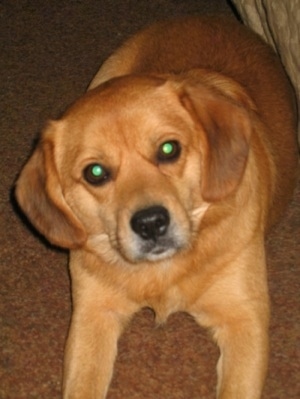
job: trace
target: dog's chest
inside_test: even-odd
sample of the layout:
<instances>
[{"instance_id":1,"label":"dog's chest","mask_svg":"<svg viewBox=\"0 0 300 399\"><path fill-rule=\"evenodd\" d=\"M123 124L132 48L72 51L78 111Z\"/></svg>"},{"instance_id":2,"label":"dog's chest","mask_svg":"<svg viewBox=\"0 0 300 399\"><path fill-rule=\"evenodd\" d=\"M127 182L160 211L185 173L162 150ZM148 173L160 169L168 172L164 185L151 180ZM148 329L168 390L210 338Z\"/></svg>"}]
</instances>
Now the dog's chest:
<instances>
[{"instance_id":1,"label":"dog's chest","mask_svg":"<svg viewBox=\"0 0 300 399\"><path fill-rule=\"evenodd\" d=\"M156 318L157 323L164 323L170 314L171 315L173 313L186 310L186 302L183 294L178 287L173 287L158 295L146 298L146 306L150 308L155 312Z\"/></svg>"}]
</instances>

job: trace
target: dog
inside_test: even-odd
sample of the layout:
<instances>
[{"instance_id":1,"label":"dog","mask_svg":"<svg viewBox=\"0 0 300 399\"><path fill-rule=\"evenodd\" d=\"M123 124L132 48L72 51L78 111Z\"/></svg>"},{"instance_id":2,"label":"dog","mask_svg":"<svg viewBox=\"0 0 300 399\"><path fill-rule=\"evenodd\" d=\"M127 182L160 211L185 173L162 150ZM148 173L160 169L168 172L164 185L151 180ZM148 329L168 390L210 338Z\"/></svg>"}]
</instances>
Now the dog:
<instances>
[{"instance_id":1,"label":"dog","mask_svg":"<svg viewBox=\"0 0 300 399\"><path fill-rule=\"evenodd\" d=\"M35 150L19 176L15 188L17 201L34 226L53 244L70 249L70 270L72 282L73 314L65 351L63 393L65 399L98 399L106 397L117 352L117 342L123 330L134 314L144 307L152 308L160 324L173 312L184 311L192 315L197 323L209 329L219 348L217 398L222 399L257 399L261 397L268 364L268 341L269 303L266 271L265 236L283 212L293 191L298 160L296 140L296 115L293 92L281 64L274 52L253 33L232 18L194 16L156 23L133 36L104 63L84 95L72 104L60 119L48 123Z\"/></svg>"}]
</instances>

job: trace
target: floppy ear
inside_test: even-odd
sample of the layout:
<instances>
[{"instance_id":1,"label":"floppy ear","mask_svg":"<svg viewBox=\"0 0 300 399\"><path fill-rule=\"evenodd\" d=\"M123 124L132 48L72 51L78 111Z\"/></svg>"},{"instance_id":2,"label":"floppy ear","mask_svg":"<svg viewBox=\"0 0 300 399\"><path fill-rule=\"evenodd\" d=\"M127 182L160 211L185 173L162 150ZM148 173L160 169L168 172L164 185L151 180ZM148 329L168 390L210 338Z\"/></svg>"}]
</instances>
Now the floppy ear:
<instances>
[{"instance_id":1,"label":"floppy ear","mask_svg":"<svg viewBox=\"0 0 300 399\"><path fill-rule=\"evenodd\" d=\"M83 227L66 202L63 194L55 164L54 157L54 143L46 137L41 141L21 173L17 181L15 193L18 203L26 215L35 227L52 243L61 247L72 249L80 247L86 241L86 234Z\"/></svg>"},{"instance_id":2,"label":"floppy ear","mask_svg":"<svg viewBox=\"0 0 300 399\"><path fill-rule=\"evenodd\" d=\"M190 84L185 87L184 92L181 98L182 103L189 112L198 126L201 133L202 166L201 187L203 199L209 202L217 201L229 195L236 189L242 178L245 168L248 156L250 138L252 129L248 111L245 106L246 98L246 93L240 103L236 99L225 95L218 91L207 87Z\"/></svg>"}]
</instances>

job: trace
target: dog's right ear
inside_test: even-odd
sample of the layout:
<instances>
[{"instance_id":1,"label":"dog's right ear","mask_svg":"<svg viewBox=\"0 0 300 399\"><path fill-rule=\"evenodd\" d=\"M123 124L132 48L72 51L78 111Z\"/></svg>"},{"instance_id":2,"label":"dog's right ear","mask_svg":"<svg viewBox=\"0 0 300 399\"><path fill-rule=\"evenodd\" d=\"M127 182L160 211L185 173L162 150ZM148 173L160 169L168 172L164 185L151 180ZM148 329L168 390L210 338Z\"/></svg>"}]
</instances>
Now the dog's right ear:
<instances>
[{"instance_id":1,"label":"dog's right ear","mask_svg":"<svg viewBox=\"0 0 300 399\"><path fill-rule=\"evenodd\" d=\"M86 239L86 233L84 228L67 203L63 194L54 158L54 142L47 136L47 130L38 146L22 171L17 181L15 192L16 198L21 208L31 222L51 243L66 248L73 249L81 247Z\"/></svg>"},{"instance_id":2,"label":"dog's right ear","mask_svg":"<svg viewBox=\"0 0 300 399\"><path fill-rule=\"evenodd\" d=\"M247 162L250 142L252 133L252 125L249 111L255 108L251 100L240 86L230 79L217 74L210 74L201 70L187 77L180 99L182 104L192 117L198 127L199 135L202 139L201 147L202 157L202 167L201 188L203 199L209 202L221 200L231 194L238 186L242 179Z\"/></svg>"}]
</instances>

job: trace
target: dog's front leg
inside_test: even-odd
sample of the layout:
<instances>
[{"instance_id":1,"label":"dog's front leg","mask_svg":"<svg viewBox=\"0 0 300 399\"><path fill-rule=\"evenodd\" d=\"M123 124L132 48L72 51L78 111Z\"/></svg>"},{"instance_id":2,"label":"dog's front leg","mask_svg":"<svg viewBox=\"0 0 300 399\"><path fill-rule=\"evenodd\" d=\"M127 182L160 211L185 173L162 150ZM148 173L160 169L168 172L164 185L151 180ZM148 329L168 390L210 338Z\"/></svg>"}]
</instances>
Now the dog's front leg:
<instances>
[{"instance_id":1,"label":"dog's front leg","mask_svg":"<svg viewBox=\"0 0 300 399\"><path fill-rule=\"evenodd\" d=\"M71 267L72 281L73 305L73 313L65 353L63 387L63 399L104 399L106 395L112 376L114 363L117 353L117 343L124 326L132 314L126 306L126 300L118 297L118 293L109 292L109 288L101 286L94 276L90 276L83 270L74 274Z\"/></svg>"},{"instance_id":2,"label":"dog's front leg","mask_svg":"<svg viewBox=\"0 0 300 399\"><path fill-rule=\"evenodd\" d=\"M266 374L268 358L268 331L267 314L261 317L253 312L241 307L239 302L231 302L231 304L226 304L233 309L238 309L234 316L231 311L231 318L224 318L221 323L217 322L207 323L207 316L204 323L202 316L199 323L211 327L214 333L214 337L220 349L220 357L218 362L217 371L218 380L217 395L217 399L260 399ZM226 313L229 310L219 306L218 311Z\"/></svg>"},{"instance_id":3,"label":"dog's front leg","mask_svg":"<svg viewBox=\"0 0 300 399\"><path fill-rule=\"evenodd\" d=\"M257 399L261 398L268 362L268 339L269 305L263 253L260 261L252 262L251 268L245 264L245 258L227 267L221 278L217 280L198 302L201 310L196 317L199 323L208 327L213 331L215 339L220 349L220 356L217 369L218 375L218 384L217 395L218 399Z\"/></svg>"},{"instance_id":4,"label":"dog's front leg","mask_svg":"<svg viewBox=\"0 0 300 399\"><path fill-rule=\"evenodd\" d=\"M218 377L218 399L257 399L261 398L267 368L268 356L268 331L267 324L251 313L245 313L240 320L231 321L215 330L215 336L221 352L217 367ZM247 317L252 318L252 320L245 321Z\"/></svg>"},{"instance_id":5,"label":"dog's front leg","mask_svg":"<svg viewBox=\"0 0 300 399\"><path fill-rule=\"evenodd\" d=\"M120 333L120 322L116 315L105 312L98 311L97 315L92 316L87 314L91 309L88 308L80 310L76 310L73 315L65 352L64 370L63 395L64 399L103 399L105 398L112 375L114 362L117 352L117 343ZM92 320L93 316L96 319Z\"/></svg>"}]
</instances>

